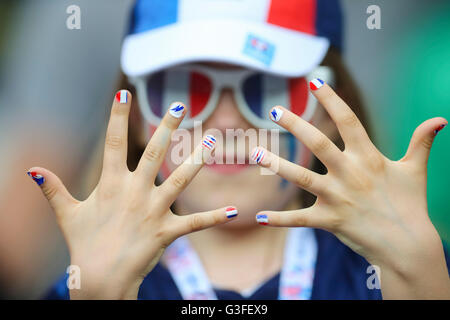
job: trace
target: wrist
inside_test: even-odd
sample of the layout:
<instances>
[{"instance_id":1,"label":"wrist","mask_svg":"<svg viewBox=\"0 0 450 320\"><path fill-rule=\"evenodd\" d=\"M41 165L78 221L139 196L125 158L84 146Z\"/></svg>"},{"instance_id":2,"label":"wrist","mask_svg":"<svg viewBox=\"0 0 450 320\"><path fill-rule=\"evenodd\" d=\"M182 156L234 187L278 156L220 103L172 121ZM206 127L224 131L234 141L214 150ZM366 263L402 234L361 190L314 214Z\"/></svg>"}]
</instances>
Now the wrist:
<instances>
[{"instance_id":1,"label":"wrist","mask_svg":"<svg viewBox=\"0 0 450 320\"><path fill-rule=\"evenodd\" d=\"M71 299L81 299L85 300L92 299L110 300L129 299L137 299L138 291L143 279L141 278L132 276L129 272L125 272L119 267L111 267L103 266L91 262L87 263L73 258L70 266L77 272L69 273L69 278L67 283L69 290Z\"/></svg>"}]
</instances>

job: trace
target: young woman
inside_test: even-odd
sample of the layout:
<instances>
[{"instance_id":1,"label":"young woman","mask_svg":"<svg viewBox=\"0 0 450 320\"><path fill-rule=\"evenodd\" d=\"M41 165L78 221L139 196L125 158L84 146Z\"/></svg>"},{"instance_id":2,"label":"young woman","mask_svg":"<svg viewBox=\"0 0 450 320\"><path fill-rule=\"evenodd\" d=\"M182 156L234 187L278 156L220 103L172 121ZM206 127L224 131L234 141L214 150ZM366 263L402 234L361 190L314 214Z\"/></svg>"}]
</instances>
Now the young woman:
<instances>
[{"instance_id":1,"label":"young woman","mask_svg":"<svg viewBox=\"0 0 450 320\"><path fill-rule=\"evenodd\" d=\"M339 21L336 4L325 6L321 1L292 2L288 8L279 1L269 1L261 8L262 1L242 1L233 8L220 6L218 2L179 4L178 15L188 22L157 28L173 22L169 2L137 1L132 29L135 34L124 43L124 70L137 89L138 102L133 87L116 93L107 130L100 178L93 191L85 201L75 201L55 174L41 167L32 167L28 173L39 185L53 208L68 245L73 266L78 267L82 287L73 286L66 276L53 288L48 297L80 299L309 299L450 298L450 282L442 243L428 216L426 194L426 164L435 135L448 123L443 117L426 120L414 132L407 154L396 162L383 156L370 140L365 117L354 85L343 66L338 52L327 44L339 45L334 31L339 28L326 29L321 22ZM267 144L262 134L253 142L244 134L278 127L283 130L278 137L274 131L267 133ZM261 30L246 22L259 11L271 25L260 23ZM298 20L314 23L316 35L304 26L291 25ZM232 138L237 144L244 143L245 149L240 149L225 139L229 129L234 129ZM243 29L247 28L237 49L231 48ZM201 120L202 135L197 135L194 120ZM206 45L198 42L209 38L209 31L217 36ZM171 137L183 135L184 149ZM179 154L187 148L193 150L190 156ZM145 51L145 40L154 51ZM299 42L303 51L293 50ZM144 66L140 73L135 70L138 65ZM176 96L185 101L169 100ZM314 11L304 3L313 4ZM260 30L264 36L255 35Z\"/></svg>"}]
</instances>

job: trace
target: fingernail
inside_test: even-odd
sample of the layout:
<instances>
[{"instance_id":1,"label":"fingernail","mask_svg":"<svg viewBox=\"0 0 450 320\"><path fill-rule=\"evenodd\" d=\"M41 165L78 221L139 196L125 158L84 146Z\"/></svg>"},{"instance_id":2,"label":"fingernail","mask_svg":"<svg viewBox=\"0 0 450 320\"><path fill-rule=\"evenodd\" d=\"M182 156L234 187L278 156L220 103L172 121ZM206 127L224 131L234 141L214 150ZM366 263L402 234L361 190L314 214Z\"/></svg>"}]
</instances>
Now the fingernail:
<instances>
[{"instance_id":1,"label":"fingernail","mask_svg":"<svg viewBox=\"0 0 450 320\"><path fill-rule=\"evenodd\" d=\"M127 103L127 91L125 90L120 90L120 91L116 93L116 99L119 103L123 104Z\"/></svg>"},{"instance_id":2,"label":"fingernail","mask_svg":"<svg viewBox=\"0 0 450 320\"><path fill-rule=\"evenodd\" d=\"M233 218L237 216L238 214L238 210L234 207L228 207L227 206L226 211L227 218Z\"/></svg>"},{"instance_id":3,"label":"fingernail","mask_svg":"<svg viewBox=\"0 0 450 320\"><path fill-rule=\"evenodd\" d=\"M438 128L434 130L434 134L437 135L438 132L443 129L446 125L447 124L441 124Z\"/></svg>"},{"instance_id":4,"label":"fingernail","mask_svg":"<svg viewBox=\"0 0 450 320\"><path fill-rule=\"evenodd\" d=\"M39 186L43 184L45 181L44 177L42 175L35 173L37 172L32 171L28 171L27 173Z\"/></svg>"},{"instance_id":5,"label":"fingernail","mask_svg":"<svg viewBox=\"0 0 450 320\"><path fill-rule=\"evenodd\" d=\"M277 107L274 107L270 113L270 117L272 121L278 122L281 118L283 114L283 110Z\"/></svg>"},{"instance_id":6,"label":"fingernail","mask_svg":"<svg viewBox=\"0 0 450 320\"><path fill-rule=\"evenodd\" d=\"M264 149L258 147L256 148L255 148L253 153L251 157L253 161L254 161L259 164L263 159L265 155L265 153Z\"/></svg>"},{"instance_id":7,"label":"fingernail","mask_svg":"<svg viewBox=\"0 0 450 320\"><path fill-rule=\"evenodd\" d=\"M184 108L185 110L184 106L178 103L173 103L169 108L169 113L176 118L180 118L183 114Z\"/></svg>"},{"instance_id":8,"label":"fingernail","mask_svg":"<svg viewBox=\"0 0 450 320\"><path fill-rule=\"evenodd\" d=\"M316 90L322 87L324 83L324 81L318 78L315 79L311 81L310 82L310 89L315 91Z\"/></svg>"},{"instance_id":9,"label":"fingernail","mask_svg":"<svg viewBox=\"0 0 450 320\"><path fill-rule=\"evenodd\" d=\"M213 150L215 146L216 140L214 136L210 135L206 135L202 143L203 147L209 150Z\"/></svg>"},{"instance_id":10,"label":"fingernail","mask_svg":"<svg viewBox=\"0 0 450 320\"><path fill-rule=\"evenodd\" d=\"M259 224L264 225L268 225L268 219L267 215L263 214L259 214L261 215L256 215L256 219Z\"/></svg>"}]
</instances>

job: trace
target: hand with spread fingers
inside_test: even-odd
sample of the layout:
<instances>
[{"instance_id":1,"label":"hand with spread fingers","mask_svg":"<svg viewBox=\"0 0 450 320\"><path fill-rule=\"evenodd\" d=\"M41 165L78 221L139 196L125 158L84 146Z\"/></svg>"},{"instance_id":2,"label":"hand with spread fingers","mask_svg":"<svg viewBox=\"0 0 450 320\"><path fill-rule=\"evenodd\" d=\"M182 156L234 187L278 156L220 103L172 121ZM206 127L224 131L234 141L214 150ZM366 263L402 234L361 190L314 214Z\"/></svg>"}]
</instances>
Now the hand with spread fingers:
<instances>
[{"instance_id":1,"label":"hand with spread fingers","mask_svg":"<svg viewBox=\"0 0 450 320\"><path fill-rule=\"evenodd\" d=\"M279 212L259 212L255 218L260 224L272 226L320 228L334 233L342 242L367 259L369 263L378 266L382 292L385 299L436 298L450 299L450 283L441 240L428 215L427 202L427 163L431 147L436 135L448 122L439 116L425 121L415 130L405 156L396 162L388 159L375 147L358 118L348 105L323 80L315 79L309 84L313 94L324 107L336 125L345 145L343 152L317 128L281 106L272 107L269 117L290 132L310 150L327 167L327 174L322 175L280 158L260 147L255 148L252 157L259 165L270 169L282 177L317 196L316 202L310 207L298 210Z\"/></svg>"},{"instance_id":2,"label":"hand with spread fingers","mask_svg":"<svg viewBox=\"0 0 450 320\"><path fill-rule=\"evenodd\" d=\"M70 298L93 299L136 299L139 287L143 279L157 263L165 248L179 236L230 221L236 216L237 210L229 207L185 216L178 216L172 213L169 208L181 192L194 177L211 155L215 141L214 136L206 136L201 145L197 146L188 159L175 170L161 185L155 186L155 180L171 141L171 135L178 126L186 113L186 107L181 103L172 104L148 144L135 171L130 173L126 163L127 148L128 122L132 96L127 90L120 90L115 97L107 130L104 152L103 169L98 185L86 200L80 201L73 198L56 175L48 170L38 167L31 168L27 174L38 183L53 209L70 251L71 264L79 267L81 288L70 290ZM233 211L233 215L226 214Z\"/></svg>"}]
</instances>

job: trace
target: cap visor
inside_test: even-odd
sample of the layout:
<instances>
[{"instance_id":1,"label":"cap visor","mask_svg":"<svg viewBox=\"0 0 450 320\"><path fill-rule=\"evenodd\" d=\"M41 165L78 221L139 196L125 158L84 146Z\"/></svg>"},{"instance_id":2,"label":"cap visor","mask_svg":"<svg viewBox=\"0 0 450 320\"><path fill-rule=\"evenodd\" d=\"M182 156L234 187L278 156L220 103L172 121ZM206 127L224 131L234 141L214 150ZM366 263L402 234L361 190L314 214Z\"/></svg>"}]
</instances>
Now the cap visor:
<instances>
[{"instance_id":1,"label":"cap visor","mask_svg":"<svg viewBox=\"0 0 450 320\"><path fill-rule=\"evenodd\" d=\"M121 63L124 73L131 77L136 77L150 73L175 65L192 62L220 62L234 64L282 76L295 77L305 75L321 62L329 46L329 41L325 38L311 35L264 23L223 20L205 20L177 23L137 34L129 35L125 38L122 49ZM247 53L245 49L248 45L249 35L262 39L273 49L272 55L264 60Z\"/></svg>"}]
</instances>

